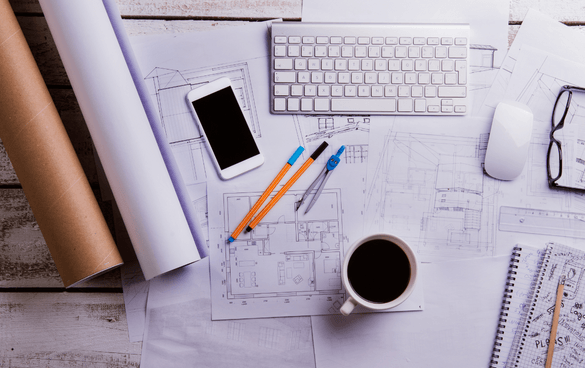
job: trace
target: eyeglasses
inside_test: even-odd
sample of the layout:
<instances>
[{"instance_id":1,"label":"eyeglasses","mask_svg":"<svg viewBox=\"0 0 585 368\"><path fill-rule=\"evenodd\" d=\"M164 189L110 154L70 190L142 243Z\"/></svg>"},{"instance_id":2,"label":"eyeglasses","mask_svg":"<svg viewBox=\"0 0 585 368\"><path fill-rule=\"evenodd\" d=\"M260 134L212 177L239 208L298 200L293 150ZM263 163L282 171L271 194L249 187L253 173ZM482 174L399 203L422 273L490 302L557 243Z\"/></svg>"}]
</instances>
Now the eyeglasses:
<instances>
[{"instance_id":1,"label":"eyeglasses","mask_svg":"<svg viewBox=\"0 0 585 368\"><path fill-rule=\"evenodd\" d=\"M563 128L571 105L573 91L585 92L585 88L573 86L565 85L561 89L557 97L553 110L552 119L552 128L550 134L550 141L547 154L547 172L549 185L553 186L557 185L556 183L562 175L562 153L561 142L554 137L554 134Z\"/></svg>"}]
</instances>

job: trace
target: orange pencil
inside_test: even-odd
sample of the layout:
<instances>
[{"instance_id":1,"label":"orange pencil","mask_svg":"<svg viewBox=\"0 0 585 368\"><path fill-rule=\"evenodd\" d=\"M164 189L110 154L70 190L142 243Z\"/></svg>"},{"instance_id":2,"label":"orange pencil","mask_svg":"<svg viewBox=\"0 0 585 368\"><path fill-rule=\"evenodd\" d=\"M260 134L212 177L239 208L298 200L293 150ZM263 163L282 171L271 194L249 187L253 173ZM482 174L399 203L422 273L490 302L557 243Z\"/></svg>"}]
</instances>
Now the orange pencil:
<instances>
[{"instance_id":1,"label":"orange pencil","mask_svg":"<svg viewBox=\"0 0 585 368\"><path fill-rule=\"evenodd\" d=\"M280 199L288 190L300 177L306 170L316 159L324 150L328 146L327 142L323 142L313 153L305 162L301 167L287 182L278 192L271 200L262 210L258 215L250 224L246 229L246 232L250 232L264 217Z\"/></svg>"},{"instance_id":2,"label":"orange pencil","mask_svg":"<svg viewBox=\"0 0 585 368\"><path fill-rule=\"evenodd\" d=\"M558 286L555 306L551 328L549 340L549 346L547 351L547 355L545 367L547 368L551 368L557 332L559 316L560 312L564 289L566 276L562 275L559 280L559 284Z\"/></svg>"},{"instance_id":3,"label":"orange pencil","mask_svg":"<svg viewBox=\"0 0 585 368\"><path fill-rule=\"evenodd\" d=\"M300 155L304 150L303 146L299 146L295 152L290 158L285 165L273 180L254 205L241 222L231 235L229 239L228 238L229 242L233 242L241 232L252 217L260 207L276 186L296 161Z\"/></svg>"}]
</instances>

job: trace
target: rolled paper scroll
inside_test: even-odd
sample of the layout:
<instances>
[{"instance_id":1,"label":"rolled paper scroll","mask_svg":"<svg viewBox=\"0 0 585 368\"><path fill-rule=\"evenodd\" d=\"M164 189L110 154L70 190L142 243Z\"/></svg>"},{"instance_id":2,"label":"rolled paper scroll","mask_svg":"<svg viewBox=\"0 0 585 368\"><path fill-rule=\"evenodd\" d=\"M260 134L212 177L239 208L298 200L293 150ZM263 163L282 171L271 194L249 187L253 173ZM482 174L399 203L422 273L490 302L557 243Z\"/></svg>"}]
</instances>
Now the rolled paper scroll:
<instances>
[{"instance_id":1,"label":"rolled paper scroll","mask_svg":"<svg viewBox=\"0 0 585 368\"><path fill-rule=\"evenodd\" d=\"M63 282L66 287L70 287L122 264L122 260L84 172L14 14L7 0L0 0L0 136Z\"/></svg>"},{"instance_id":2,"label":"rolled paper scroll","mask_svg":"<svg viewBox=\"0 0 585 368\"><path fill-rule=\"evenodd\" d=\"M139 96L104 6L102 0L42 0L40 4L94 143L144 275L147 280L156 276L200 259L195 243Z\"/></svg>"}]
</instances>

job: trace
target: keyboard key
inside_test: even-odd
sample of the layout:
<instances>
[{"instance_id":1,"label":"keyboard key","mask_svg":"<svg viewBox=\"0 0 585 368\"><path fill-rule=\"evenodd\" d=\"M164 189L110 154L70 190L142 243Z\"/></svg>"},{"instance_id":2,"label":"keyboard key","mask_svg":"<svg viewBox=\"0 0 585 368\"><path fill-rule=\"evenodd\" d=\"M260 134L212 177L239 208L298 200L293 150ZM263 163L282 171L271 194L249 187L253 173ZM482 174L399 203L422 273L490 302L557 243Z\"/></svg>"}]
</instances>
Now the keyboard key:
<instances>
[{"instance_id":1,"label":"keyboard key","mask_svg":"<svg viewBox=\"0 0 585 368\"><path fill-rule=\"evenodd\" d=\"M410 97L410 86L400 85L402 86L398 86L398 97Z\"/></svg>"},{"instance_id":2,"label":"keyboard key","mask_svg":"<svg viewBox=\"0 0 585 368\"><path fill-rule=\"evenodd\" d=\"M301 85L292 85L291 88L291 96L302 96L303 94L303 86Z\"/></svg>"},{"instance_id":3,"label":"keyboard key","mask_svg":"<svg viewBox=\"0 0 585 368\"><path fill-rule=\"evenodd\" d=\"M279 70L289 70L293 68L293 59L288 59L280 58L274 60L274 69Z\"/></svg>"},{"instance_id":4,"label":"keyboard key","mask_svg":"<svg viewBox=\"0 0 585 368\"><path fill-rule=\"evenodd\" d=\"M397 87L393 85L387 85L386 87L385 85L384 92L386 97L396 97L397 95Z\"/></svg>"},{"instance_id":5,"label":"keyboard key","mask_svg":"<svg viewBox=\"0 0 585 368\"><path fill-rule=\"evenodd\" d=\"M328 56L331 57L339 57L340 55L340 46L329 46L328 52Z\"/></svg>"},{"instance_id":6,"label":"keyboard key","mask_svg":"<svg viewBox=\"0 0 585 368\"><path fill-rule=\"evenodd\" d=\"M452 46L454 47L449 47L449 58L466 58L467 56L467 48L465 47L460 47Z\"/></svg>"},{"instance_id":7,"label":"keyboard key","mask_svg":"<svg viewBox=\"0 0 585 368\"><path fill-rule=\"evenodd\" d=\"M274 88L274 95L277 96L288 96L289 94L289 86L287 85L275 85Z\"/></svg>"},{"instance_id":8,"label":"keyboard key","mask_svg":"<svg viewBox=\"0 0 585 368\"><path fill-rule=\"evenodd\" d=\"M368 37L358 37L358 41L357 43L361 45L366 45L370 43L370 38Z\"/></svg>"},{"instance_id":9,"label":"keyboard key","mask_svg":"<svg viewBox=\"0 0 585 368\"><path fill-rule=\"evenodd\" d=\"M435 57L438 58L446 58L447 56L447 48L445 47L439 46L435 48Z\"/></svg>"},{"instance_id":10,"label":"keyboard key","mask_svg":"<svg viewBox=\"0 0 585 368\"><path fill-rule=\"evenodd\" d=\"M310 72L299 72L297 76L297 82L300 83L309 83L310 81Z\"/></svg>"},{"instance_id":11,"label":"keyboard key","mask_svg":"<svg viewBox=\"0 0 585 368\"><path fill-rule=\"evenodd\" d=\"M444 83L447 85L453 85L457 84L458 78L458 77L457 73L447 73L445 74Z\"/></svg>"},{"instance_id":12,"label":"keyboard key","mask_svg":"<svg viewBox=\"0 0 585 368\"><path fill-rule=\"evenodd\" d=\"M311 99L310 99L305 98L301 99L301 111L308 112L312 111L313 109L313 100Z\"/></svg>"},{"instance_id":13,"label":"keyboard key","mask_svg":"<svg viewBox=\"0 0 585 368\"><path fill-rule=\"evenodd\" d=\"M296 80L296 73L294 72L275 72L274 75L274 81L277 83L294 83Z\"/></svg>"},{"instance_id":14,"label":"keyboard key","mask_svg":"<svg viewBox=\"0 0 585 368\"><path fill-rule=\"evenodd\" d=\"M286 99L284 98L275 98L274 101L274 110L279 111L285 111L286 109Z\"/></svg>"},{"instance_id":15,"label":"keyboard key","mask_svg":"<svg viewBox=\"0 0 585 368\"><path fill-rule=\"evenodd\" d=\"M295 70L305 70L307 67L307 60L305 59L295 59L294 66Z\"/></svg>"},{"instance_id":16,"label":"keyboard key","mask_svg":"<svg viewBox=\"0 0 585 368\"><path fill-rule=\"evenodd\" d=\"M291 57L295 57L300 56L300 47L296 45L290 45L288 48L288 56Z\"/></svg>"},{"instance_id":17,"label":"keyboard key","mask_svg":"<svg viewBox=\"0 0 585 368\"><path fill-rule=\"evenodd\" d=\"M317 98L319 99L315 99L314 104L314 110L317 111L329 111L329 99L323 99Z\"/></svg>"},{"instance_id":18,"label":"keyboard key","mask_svg":"<svg viewBox=\"0 0 585 368\"><path fill-rule=\"evenodd\" d=\"M330 43L333 44L341 44L342 42L342 37L336 36L332 36L330 39Z\"/></svg>"},{"instance_id":19,"label":"keyboard key","mask_svg":"<svg viewBox=\"0 0 585 368\"><path fill-rule=\"evenodd\" d=\"M329 37L325 36L319 36L316 38L317 44L325 44L329 43Z\"/></svg>"},{"instance_id":20,"label":"keyboard key","mask_svg":"<svg viewBox=\"0 0 585 368\"><path fill-rule=\"evenodd\" d=\"M398 112L412 112L413 110L413 100L411 99L398 99Z\"/></svg>"},{"instance_id":21,"label":"keyboard key","mask_svg":"<svg viewBox=\"0 0 585 368\"><path fill-rule=\"evenodd\" d=\"M439 45L439 38L437 37L429 37L427 40L427 44L430 45Z\"/></svg>"},{"instance_id":22,"label":"keyboard key","mask_svg":"<svg viewBox=\"0 0 585 368\"><path fill-rule=\"evenodd\" d=\"M280 45L274 47L274 56L277 57L285 57L286 55L286 46Z\"/></svg>"},{"instance_id":23,"label":"keyboard key","mask_svg":"<svg viewBox=\"0 0 585 368\"><path fill-rule=\"evenodd\" d=\"M441 44L444 45L452 45L453 43L453 38L451 37L445 37L441 38Z\"/></svg>"},{"instance_id":24,"label":"keyboard key","mask_svg":"<svg viewBox=\"0 0 585 368\"><path fill-rule=\"evenodd\" d=\"M374 112L396 112L396 100L392 99L382 99L368 98L366 99L331 99L331 112L367 112L369 111Z\"/></svg>"},{"instance_id":25,"label":"keyboard key","mask_svg":"<svg viewBox=\"0 0 585 368\"><path fill-rule=\"evenodd\" d=\"M390 58L394 57L394 47L392 46L386 46L382 47L382 57L385 58Z\"/></svg>"},{"instance_id":26,"label":"keyboard key","mask_svg":"<svg viewBox=\"0 0 585 368\"><path fill-rule=\"evenodd\" d=\"M315 37L313 36L304 36L302 39L302 43L305 44L310 44L315 43Z\"/></svg>"},{"instance_id":27,"label":"keyboard key","mask_svg":"<svg viewBox=\"0 0 585 368\"><path fill-rule=\"evenodd\" d=\"M354 52L355 50L355 57L359 57L362 58L367 56L367 47L363 46L356 46Z\"/></svg>"},{"instance_id":28,"label":"keyboard key","mask_svg":"<svg viewBox=\"0 0 585 368\"><path fill-rule=\"evenodd\" d=\"M274 43L279 44L283 44L287 43L287 37L285 36L275 36L274 41Z\"/></svg>"},{"instance_id":29,"label":"keyboard key","mask_svg":"<svg viewBox=\"0 0 585 368\"><path fill-rule=\"evenodd\" d=\"M388 45L394 45L398 44L398 38L396 37L386 37L385 39L385 43Z\"/></svg>"},{"instance_id":30,"label":"keyboard key","mask_svg":"<svg viewBox=\"0 0 585 368\"><path fill-rule=\"evenodd\" d=\"M425 112L426 110L426 100L422 99L415 99L414 104L414 111L417 112Z\"/></svg>"},{"instance_id":31,"label":"keyboard key","mask_svg":"<svg viewBox=\"0 0 585 368\"><path fill-rule=\"evenodd\" d=\"M297 36L289 36L289 43L292 44L300 44L301 42L301 37Z\"/></svg>"},{"instance_id":32,"label":"keyboard key","mask_svg":"<svg viewBox=\"0 0 585 368\"><path fill-rule=\"evenodd\" d=\"M346 44L350 44L352 45L356 43L356 37L350 36L346 36L348 37L344 37L344 43Z\"/></svg>"},{"instance_id":33,"label":"keyboard key","mask_svg":"<svg viewBox=\"0 0 585 368\"><path fill-rule=\"evenodd\" d=\"M438 89L438 97L444 98L457 97L462 97L460 98L466 97L466 90L467 90L465 86L439 86Z\"/></svg>"},{"instance_id":34,"label":"keyboard key","mask_svg":"<svg viewBox=\"0 0 585 368\"><path fill-rule=\"evenodd\" d=\"M300 105L300 99L296 98L289 98L287 102L288 103L288 107L287 110L290 111L299 111Z\"/></svg>"},{"instance_id":35,"label":"keyboard key","mask_svg":"<svg viewBox=\"0 0 585 368\"><path fill-rule=\"evenodd\" d=\"M395 57L398 58L405 58L407 55L407 47L403 46L396 46L395 49Z\"/></svg>"},{"instance_id":36,"label":"keyboard key","mask_svg":"<svg viewBox=\"0 0 585 368\"><path fill-rule=\"evenodd\" d=\"M314 53L315 56L318 57L326 57L327 55L327 47L325 46L315 46Z\"/></svg>"},{"instance_id":37,"label":"keyboard key","mask_svg":"<svg viewBox=\"0 0 585 368\"><path fill-rule=\"evenodd\" d=\"M458 73L458 83L462 85L467 83L467 62L464 60L457 60L455 63L455 69Z\"/></svg>"},{"instance_id":38,"label":"keyboard key","mask_svg":"<svg viewBox=\"0 0 585 368\"><path fill-rule=\"evenodd\" d=\"M351 46L343 46L342 49L342 54L341 52L342 57L348 58L353 57L353 47Z\"/></svg>"},{"instance_id":39,"label":"keyboard key","mask_svg":"<svg viewBox=\"0 0 585 368\"><path fill-rule=\"evenodd\" d=\"M302 46L301 49L301 56L304 57L312 57L314 54L314 50L313 46Z\"/></svg>"},{"instance_id":40,"label":"keyboard key","mask_svg":"<svg viewBox=\"0 0 585 368\"><path fill-rule=\"evenodd\" d=\"M466 45L467 43L467 38L462 37L458 37L456 38L455 39L455 45Z\"/></svg>"}]
</instances>

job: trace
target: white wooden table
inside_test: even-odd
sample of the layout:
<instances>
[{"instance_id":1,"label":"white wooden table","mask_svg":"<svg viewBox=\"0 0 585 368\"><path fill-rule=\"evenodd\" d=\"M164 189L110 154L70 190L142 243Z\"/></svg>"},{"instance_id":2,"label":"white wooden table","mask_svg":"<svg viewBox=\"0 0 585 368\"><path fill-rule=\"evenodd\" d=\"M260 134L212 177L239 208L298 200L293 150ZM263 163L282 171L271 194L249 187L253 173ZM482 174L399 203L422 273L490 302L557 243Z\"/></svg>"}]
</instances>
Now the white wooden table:
<instances>
[{"instance_id":1,"label":"white wooden table","mask_svg":"<svg viewBox=\"0 0 585 368\"><path fill-rule=\"evenodd\" d=\"M3 147L0 147L0 367L96 367L139 366L142 343L129 343L119 270L113 271L72 290L65 292L56 269L29 206ZM193 31L240 24L249 21L282 18L286 20L301 20L302 0L118 0L127 30L131 35ZM91 140L70 85L37 0L10 0L11 3L91 184L98 198L100 194ZM511 42L529 8L535 8L566 24L577 27L585 32L585 2L581 0L511 0L509 23L509 38ZM112 210L108 203L101 202L104 213L111 224Z\"/></svg>"}]
</instances>

